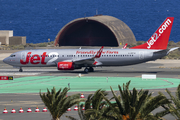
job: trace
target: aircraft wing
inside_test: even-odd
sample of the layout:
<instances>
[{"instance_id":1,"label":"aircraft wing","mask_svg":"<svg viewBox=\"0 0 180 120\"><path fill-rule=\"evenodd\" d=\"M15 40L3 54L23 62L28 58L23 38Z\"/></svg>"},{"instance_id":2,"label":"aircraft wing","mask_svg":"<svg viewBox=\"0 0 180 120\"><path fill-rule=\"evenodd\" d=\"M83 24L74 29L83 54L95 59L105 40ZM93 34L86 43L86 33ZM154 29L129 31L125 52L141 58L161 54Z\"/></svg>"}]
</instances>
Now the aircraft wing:
<instances>
[{"instance_id":1,"label":"aircraft wing","mask_svg":"<svg viewBox=\"0 0 180 120\"><path fill-rule=\"evenodd\" d=\"M91 65L96 61L92 58L87 58L83 59L79 59L73 60L73 63L80 65L81 64L89 64L87 65L91 64Z\"/></svg>"},{"instance_id":2,"label":"aircraft wing","mask_svg":"<svg viewBox=\"0 0 180 120\"><path fill-rule=\"evenodd\" d=\"M89 65L101 65L102 63L96 60L96 58L100 58L101 54L103 50L103 47L105 46L102 46L95 56L91 58L78 59L71 61L75 64L79 64L78 65L84 64Z\"/></svg>"}]
</instances>

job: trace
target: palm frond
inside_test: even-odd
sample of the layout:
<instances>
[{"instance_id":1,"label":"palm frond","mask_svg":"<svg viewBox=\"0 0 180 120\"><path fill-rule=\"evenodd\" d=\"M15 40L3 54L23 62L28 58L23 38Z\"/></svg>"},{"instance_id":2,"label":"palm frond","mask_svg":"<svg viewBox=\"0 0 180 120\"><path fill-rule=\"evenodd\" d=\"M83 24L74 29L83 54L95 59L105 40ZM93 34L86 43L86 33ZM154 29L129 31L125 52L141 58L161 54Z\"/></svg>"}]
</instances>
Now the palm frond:
<instances>
[{"instance_id":1,"label":"palm frond","mask_svg":"<svg viewBox=\"0 0 180 120\"><path fill-rule=\"evenodd\" d=\"M156 96L149 101L149 102L144 105L142 111L140 112L144 113L140 115L143 117L145 117L151 112L155 109L162 105L167 104L171 103L170 102L164 95L160 95Z\"/></svg>"},{"instance_id":2,"label":"palm frond","mask_svg":"<svg viewBox=\"0 0 180 120\"><path fill-rule=\"evenodd\" d=\"M73 105L77 104L82 101L85 101L85 99L79 98L80 94L77 94L66 97L67 93L69 90L66 86L63 90L59 89L56 93L56 90L54 86L50 93L49 89L47 89L47 93L45 94L46 93L41 93L41 89L39 93L42 100L47 107L51 114L53 119L55 119L60 118L65 112L66 114L66 112L68 108L73 106Z\"/></svg>"}]
</instances>

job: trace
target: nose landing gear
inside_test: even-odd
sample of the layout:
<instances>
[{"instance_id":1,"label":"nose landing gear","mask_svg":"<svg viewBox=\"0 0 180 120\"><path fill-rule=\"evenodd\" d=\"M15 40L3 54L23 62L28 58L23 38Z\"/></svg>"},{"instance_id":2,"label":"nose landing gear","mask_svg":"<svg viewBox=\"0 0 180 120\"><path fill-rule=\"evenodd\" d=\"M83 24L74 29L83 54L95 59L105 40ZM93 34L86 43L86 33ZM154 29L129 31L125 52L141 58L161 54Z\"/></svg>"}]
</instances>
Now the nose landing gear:
<instances>
[{"instance_id":1,"label":"nose landing gear","mask_svg":"<svg viewBox=\"0 0 180 120\"><path fill-rule=\"evenodd\" d=\"M19 72L23 72L23 69L21 68L20 67Z\"/></svg>"}]
</instances>

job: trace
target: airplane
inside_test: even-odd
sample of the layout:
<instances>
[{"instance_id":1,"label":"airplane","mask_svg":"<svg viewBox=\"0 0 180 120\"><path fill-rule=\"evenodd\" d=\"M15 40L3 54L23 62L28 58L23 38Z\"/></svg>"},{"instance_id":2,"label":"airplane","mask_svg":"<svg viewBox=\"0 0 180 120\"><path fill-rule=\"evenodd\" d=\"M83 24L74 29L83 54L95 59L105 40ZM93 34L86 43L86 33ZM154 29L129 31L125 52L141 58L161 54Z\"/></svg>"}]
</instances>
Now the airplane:
<instances>
[{"instance_id":1,"label":"airplane","mask_svg":"<svg viewBox=\"0 0 180 120\"><path fill-rule=\"evenodd\" d=\"M167 49L167 47L171 30L174 19L174 17L167 17L165 20L150 38L146 43L127 49L104 49L103 45L99 50L97 49L46 49L28 50L20 51L12 54L8 57L3 60L4 63L11 65L16 68L19 68L19 72L23 72L22 67L42 67L53 66L57 67L58 70L71 70L80 69L84 67L85 67L84 72L86 73L95 71L93 67L104 66L121 66L132 65L154 60L161 58L169 54L169 52L174 51L172 50L178 49L178 47Z\"/></svg>"}]
</instances>

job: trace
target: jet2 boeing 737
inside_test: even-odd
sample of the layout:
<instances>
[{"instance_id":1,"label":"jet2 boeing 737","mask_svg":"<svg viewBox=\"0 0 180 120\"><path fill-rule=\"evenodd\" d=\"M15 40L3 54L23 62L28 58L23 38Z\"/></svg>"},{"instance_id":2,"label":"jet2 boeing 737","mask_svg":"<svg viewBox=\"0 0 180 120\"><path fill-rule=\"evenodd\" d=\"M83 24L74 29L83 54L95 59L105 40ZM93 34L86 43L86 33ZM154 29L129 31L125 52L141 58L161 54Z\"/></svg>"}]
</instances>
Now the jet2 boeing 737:
<instances>
[{"instance_id":1,"label":"jet2 boeing 737","mask_svg":"<svg viewBox=\"0 0 180 120\"><path fill-rule=\"evenodd\" d=\"M158 59L163 57L164 56L168 55L168 53L178 48L179 47L168 49L167 48L168 43L171 30L173 23L174 17L167 17L165 20L152 36L150 38L147 42L141 45L133 47L129 49L103 49L103 47L100 48L100 50L96 49L52 49L26 50L18 52L12 54L8 57L2 61L17 68L18 67L20 72L23 72L22 67L39 67L56 66L58 70L71 70L80 69L83 67L85 67L84 71L87 73L88 72L92 72L94 71L93 67L102 66L121 66L132 65L142 63L149 61Z\"/></svg>"}]
</instances>

